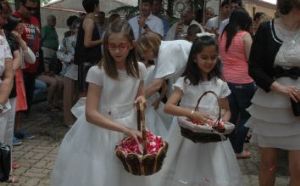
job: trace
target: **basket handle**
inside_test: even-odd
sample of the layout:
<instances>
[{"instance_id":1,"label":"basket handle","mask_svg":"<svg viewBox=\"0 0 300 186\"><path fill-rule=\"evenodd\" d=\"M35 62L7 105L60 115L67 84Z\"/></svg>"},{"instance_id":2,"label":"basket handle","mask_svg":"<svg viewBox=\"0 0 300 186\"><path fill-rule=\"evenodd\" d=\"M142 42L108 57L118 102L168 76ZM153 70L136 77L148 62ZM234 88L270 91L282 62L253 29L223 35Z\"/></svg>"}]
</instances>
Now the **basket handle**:
<instances>
[{"instance_id":1,"label":"basket handle","mask_svg":"<svg viewBox=\"0 0 300 186\"><path fill-rule=\"evenodd\" d=\"M147 147L146 149L147 145L146 133L145 120L145 107L143 103L138 102L136 105L137 107L137 128L142 134L142 143L143 151L143 155L147 154Z\"/></svg>"},{"instance_id":2,"label":"basket handle","mask_svg":"<svg viewBox=\"0 0 300 186\"><path fill-rule=\"evenodd\" d=\"M210 94L214 95L216 97L218 104L219 109L217 121L215 122L218 122L221 118L221 108L219 102L218 97L216 93L212 91L207 91L205 92L201 95L197 101L197 103L195 107L194 111L198 111L198 107L200 103L200 102L205 95Z\"/></svg>"}]
</instances>

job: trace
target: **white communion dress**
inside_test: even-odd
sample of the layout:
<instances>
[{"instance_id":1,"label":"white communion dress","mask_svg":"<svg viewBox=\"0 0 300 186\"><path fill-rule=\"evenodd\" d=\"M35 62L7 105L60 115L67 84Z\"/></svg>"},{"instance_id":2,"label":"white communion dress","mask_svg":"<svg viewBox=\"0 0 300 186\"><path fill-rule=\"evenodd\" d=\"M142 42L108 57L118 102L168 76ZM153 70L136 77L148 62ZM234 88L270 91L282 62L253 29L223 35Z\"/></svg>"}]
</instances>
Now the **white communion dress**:
<instances>
[{"instance_id":1,"label":"white communion dress","mask_svg":"<svg viewBox=\"0 0 300 186\"><path fill-rule=\"evenodd\" d=\"M174 118L167 140L169 143L169 148L165 162L161 171L156 177L157 183L156 185L165 186L242 186L241 175L239 167L229 139L221 142L203 143L195 143L188 139L181 136L180 129L176 118ZM216 78L209 81L201 82L196 86L190 85L184 81L184 77L180 77L174 86L182 90L184 94L179 105L188 108L195 108L198 98L206 91L213 91L217 94L219 98L223 98L229 95L230 91L226 83L220 79ZM212 114L218 110L216 97L208 93L200 102L199 109L204 110Z\"/></svg>"},{"instance_id":2,"label":"white communion dress","mask_svg":"<svg viewBox=\"0 0 300 186\"><path fill-rule=\"evenodd\" d=\"M52 174L51 181L51 186L138 186L147 185L146 181L147 177L139 176L134 176L126 172L121 163L114 153L114 149L117 143L124 138L124 134L119 132L108 130L86 121L85 112L83 112L75 123L65 136L60 147ZM92 83L98 86L102 87L99 112L109 118L132 129L137 127L136 111L134 104L141 79L143 79L146 69L144 65L139 62L140 79L131 77L124 71L119 70L119 80L111 79L104 71L97 66L92 67L89 71L86 79L88 83Z\"/></svg>"}]
</instances>

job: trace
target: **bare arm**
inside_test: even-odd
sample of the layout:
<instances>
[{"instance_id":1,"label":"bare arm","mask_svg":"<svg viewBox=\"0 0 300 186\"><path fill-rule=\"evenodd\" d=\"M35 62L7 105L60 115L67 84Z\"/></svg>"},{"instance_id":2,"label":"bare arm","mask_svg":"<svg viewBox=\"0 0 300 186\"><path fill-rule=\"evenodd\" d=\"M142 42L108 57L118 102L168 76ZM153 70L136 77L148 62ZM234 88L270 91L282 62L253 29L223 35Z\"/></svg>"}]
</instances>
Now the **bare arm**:
<instances>
[{"instance_id":1,"label":"bare arm","mask_svg":"<svg viewBox=\"0 0 300 186\"><path fill-rule=\"evenodd\" d=\"M24 41L19 33L15 31L12 31L12 35L13 33L14 35L17 39L23 52L23 55L26 62L30 64L34 64L36 60L36 56L35 55L32 51L27 45L25 41Z\"/></svg>"},{"instance_id":2,"label":"bare arm","mask_svg":"<svg viewBox=\"0 0 300 186\"><path fill-rule=\"evenodd\" d=\"M244 50L245 50L246 59L248 60L249 59L252 43L252 38L250 34L248 32L243 38L243 40L245 48Z\"/></svg>"},{"instance_id":3,"label":"bare arm","mask_svg":"<svg viewBox=\"0 0 300 186\"><path fill-rule=\"evenodd\" d=\"M17 50L13 52L13 61L12 59L13 66L13 70L14 72L21 67L21 55L19 50Z\"/></svg>"},{"instance_id":4,"label":"bare arm","mask_svg":"<svg viewBox=\"0 0 300 186\"><path fill-rule=\"evenodd\" d=\"M5 61L5 70L3 76L2 83L0 85L0 104L5 104L7 101L9 97L9 95L13 86L14 71L13 70L13 64L11 60L12 59L8 59L6 60Z\"/></svg>"},{"instance_id":5,"label":"bare arm","mask_svg":"<svg viewBox=\"0 0 300 186\"><path fill-rule=\"evenodd\" d=\"M192 119L193 120L198 121L202 123L206 121L208 119L210 119L209 116L197 111L193 111L193 109L181 107L182 106L177 106L179 102L183 95L183 93L180 89L176 87L172 94L169 98L165 106L164 111L169 114L177 116L184 116Z\"/></svg>"},{"instance_id":6,"label":"bare arm","mask_svg":"<svg viewBox=\"0 0 300 186\"><path fill-rule=\"evenodd\" d=\"M222 111L224 111L222 114L222 120L226 122L227 120L228 122L231 116L231 114L229 106L228 98L221 98L219 101L220 106Z\"/></svg>"},{"instance_id":7,"label":"bare arm","mask_svg":"<svg viewBox=\"0 0 300 186\"><path fill-rule=\"evenodd\" d=\"M36 57L32 50L31 50L28 46L26 50L23 50L23 55L26 62L30 64L34 64L36 61Z\"/></svg>"},{"instance_id":8,"label":"bare arm","mask_svg":"<svg viewBox=\"0 0 300 186\"><path fill-rule=\"evenodd\" d=\"M166 80L164 80L162 85L161 90L159 97L158 99L157 97L157 99L153 101L152 106L155 108L153 109L158 109L160 104L161 100L166 96L168 87Z\"/></svg>"},{"instance_id":9,"label":"bare arm","mask_svg":"<svg viewBox=\"0 0 300 186\"><path fill-rule=\"evenodd\" d=\"M143 79L140 83L137 94L135 102L136 103L140 102L141 103L145 105L146 103L145 93L144 88L144 83Z\"/></svg>"},{"instance_id":10,"label":"bare arm","mask_svg":"<svg viewBox=\"0 0 300 186\"><path fill-rule=\"evenodd\" d=\"M97 40L93 41L92 38L93 31L94 27L94 21L90 18L85 18L84 22L83 23L83 28L85 32L84 37L84 46L88 48L90 48L98 45L102 43L102 40Z\"/></svg>"},{"instance_id":11,"label":"bare arm","mask_svg":"<svg viewBox=\"0 0 300 186\"><path fill-rule=\"evenodd\" d=\"M300 100L300 91L296 86L284 85L281 84L276 81L274 81L271 86L271 90L275 91L279 93L287 96L294 100L295 102L299 102Z\"/></svg>"},{"instance_id":12,"label":"bare arm","mask_svg":"<svg viewBox=\"0 0 300 186\"><path fill-rule=\"evenodd\" d=\"M162 79L154 79L145 89L145 96L146 98L152 96L155 92L160 91L158 90L162 87L164 80Z\"/></svg>"}]
</instances>

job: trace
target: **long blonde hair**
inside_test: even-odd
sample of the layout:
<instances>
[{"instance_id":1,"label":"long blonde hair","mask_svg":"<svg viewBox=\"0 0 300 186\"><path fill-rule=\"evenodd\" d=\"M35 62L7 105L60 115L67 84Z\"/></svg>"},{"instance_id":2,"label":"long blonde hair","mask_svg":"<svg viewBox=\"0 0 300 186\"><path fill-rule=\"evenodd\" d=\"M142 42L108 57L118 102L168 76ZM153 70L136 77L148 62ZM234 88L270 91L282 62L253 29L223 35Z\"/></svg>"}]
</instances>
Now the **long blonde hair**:
<instances>
[{"instance_id":1,"label":"long blonde hair","mask_svg":"<svg viewBox=\"0 0 300 186\"><path fill-rule=\"evenodd\" d=\"M118 73L117 69L116 64L108 49L108 40L109 36L113 33L122 33L127 38L129 42L133 45L134 36L131 28L127 21L117 20L109 24L109 25L105 33L104 39L103 42L103 51L104 55L102 60L99 64L99 67L103 67L105 71L108 76L114 79L118 79ZM134 48L130 50L128 55L126 59L126 63L125 65L127 74L134 77L139 78L139 74L137 56L136 51Z\"/></svg>"}]
</instances>

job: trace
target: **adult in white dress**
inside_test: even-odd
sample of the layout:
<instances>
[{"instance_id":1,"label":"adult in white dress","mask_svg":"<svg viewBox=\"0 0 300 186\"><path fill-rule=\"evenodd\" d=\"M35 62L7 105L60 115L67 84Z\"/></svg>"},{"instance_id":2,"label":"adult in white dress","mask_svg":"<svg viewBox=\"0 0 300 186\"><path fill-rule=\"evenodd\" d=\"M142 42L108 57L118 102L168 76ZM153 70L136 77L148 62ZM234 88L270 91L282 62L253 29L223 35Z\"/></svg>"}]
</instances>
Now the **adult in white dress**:
<instances>
[{"instance_id":1,"label":"adult in white dress","mask_svg":"<svg viewBox=\"0 0 300 186\"><path fill-rule=\"evenodd\" d=\"M141 56L147 61L153 60L155 64L155 67L153 71L154 75L153 79L145 88L145 96L149 97L155 94L162 86L165 80L169 81L168 82L168 86L167 95L169 95L172 89L171 85L181 76L186 66L186 64L191 47L192 44L190 42L183 40L166 41L162 41L160 37L156 34L152 32L147 32L141 36L137 42L137 49ZM172 119L173 118L163 112L159 112L166 126L170 126Z\"/></svg>"}]
</instances>

